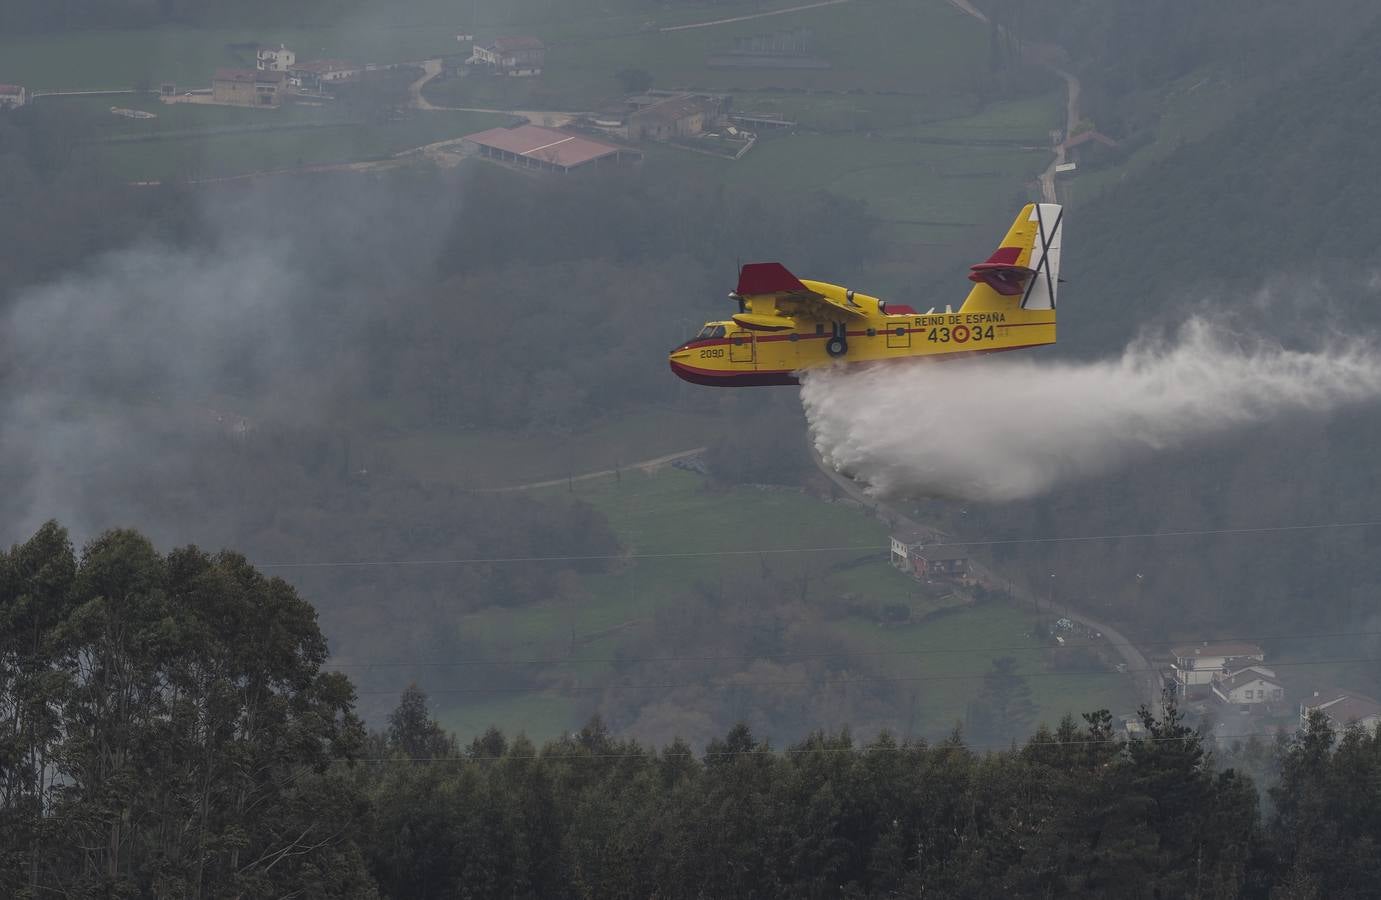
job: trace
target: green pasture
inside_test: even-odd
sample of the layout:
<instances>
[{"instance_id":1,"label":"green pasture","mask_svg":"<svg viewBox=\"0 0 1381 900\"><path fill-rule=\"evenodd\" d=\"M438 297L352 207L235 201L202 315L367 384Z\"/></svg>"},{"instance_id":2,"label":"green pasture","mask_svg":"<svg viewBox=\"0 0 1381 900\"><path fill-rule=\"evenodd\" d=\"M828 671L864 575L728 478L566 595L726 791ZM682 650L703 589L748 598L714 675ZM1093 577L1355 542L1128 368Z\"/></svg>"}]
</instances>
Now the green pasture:
<instances>
[{"instance_id":1,"label":"green pasture","mask_svg":"<svg viewBox=\"0 0 1381 900\"><path fill-rule=\"evenodd\" d=\"M554 22L533 27L536 34L549 42L545 74L534 79L456 78L430 85L427 96L438 105L591 109L617 98L621 90L614 76L624 69L642 69L653 76L655 87L724 91L734 93L770 90L808 92L894 92L908 95L909 103L938 115L963 110L961 98L972 95L986 70L987 36L982 26L941 0L856 0L846 4L808 9L777 16L680 31L658 32L654 16L630 30L572 22ZM733 49L735 38L808 28L815 36L812 55L830 63L826 69L758 68L713 68L706 61ZM693 19L729 18L757 8L750 6L733 13L732 7L701 7Z\"/></svg>"},{"instance_id":2,"label":"green pasture","mask_svg":"<svg viewBox=\"0 0 1381 900\"><path fill-rule=\"evenodd\" d=\"M730 183L753 184L783 191L825 190L867 202L874 214L893 225L928 226L930 234L947 235L948 229L992 221L1016 202L1026 183L1039 174L1049 160L1048 151L1005 147L944 146L890 138L885 132L872 135L803 134L768 137L725 174Z\"/></svg>"},{"instance_id":3,"label":"green pasture","mask_svg":"<svg viewBox=\"0 0 1381 900\"><path fill-rule=\"evenodd\" d=\"M6 77L39 91L121 90L142 86L156 89L161 82L174 82L180 91L210 87L212 74L217 67L255 67L254 44L275 45L283 43L295 50L300 60L335 58L381 63L413 61L457 51L453 30L431 26L354 27L347 25L310 28L192 28L171 26L134 30L108 30L0 37L0 62Z\"/></svg>"},{"instance_id":4,"label":"green pasture","mask_svg":"<svg viewBox=\"0 0 1381 900\"><path fill-rule=\"evenodd\" d=\"M287 44L302 59L341 58L368 63L404 62L464 53L469 47L456 42L457 32L474 31L482 37L515 32L536 34L550 44L548 71L553 82L607 90L613 73L630 66L649 70L665 85L704 82L706 86L735 87L783 84L781 72L754 70L727 70L706 75L705 58L730 48L732 37L806 27L816 29L821 53L834 63L833 69L785 81L795 87L854 87L875 82L889 89L924 89L925 85L962 81L984 64L987 38L982 28L941 0L869 0L699 29L661 33L660 27L726 18L800 5L796 0L660 7L630 0L481 0L476 4L437 0L403 0L327 22L285 26L157 27L0 36L0 77L43 91L115 90L170 81L182 88L207 87L216 66L254 66L253 45Z\"/></svg>"},{"instance_id":5,"label":"green pasture","mask_svg":"<svg viewBox=\"0 0 1381 900\"><path fill-rule=\"evenodd\" d=\"M354 121L335 108L285 107L274 111L184 104L163 105L151 98L116 98L61 98L60 102L93 124L91 135L77 149L78 157L114 177L136 181L176 178L208 178L382 158L406 150L506 123L509 117L491 114L450 112L412 112L387 121ZM111 105L150 110L160 117L153 120L130 120L108 112Z\"/></svg>"},{"instance_id":6,"label":"green pasture","mask_svg":"<svg viewBox=\"0 0 1381 900\"><path fill-rule=\"evenodd\" d=\"M910 98L807 95L794 97L758 93L750 96L753 111L776 112L802 124L798 132L764 132L757 146L739 161L723 161L652 144L645 148L646 164L672 172L681 167L709 167L727 183L787 192L825 190L866 202L874 214L886 223L886 236L899 244L951 243L967 229L1001 220L1035 195L1029 185L1050 162L1048 129L1059 123L1060 93L991 104L976 111L934 119ZM846 120L851 116L902 124L856 131L819 133L808 128Z\"/></svg>"},{"instance_id":7,"label":"green pasture","mask_svg":"<svg viewBox=\"0 0 1381 900\"><path fill-rule=\"evenodd\" d=\"M966 118L981 108L981 101L976 96L961 92L910 93L905 94L830 92L807 93L778 90L737 92L733 94L733 112L742 114L774 116L795 123L799 129L814 132L863 132L875 130L895 131L903 128L938 122L943 127L952 120Z\"/></svg>"},{"instance_id":8,"label":"green pasture","mask_svg":"<svg viewBox=\"0 0 1381 900\"><path fill-rule=\"evenodd\" d=\"M723 419L708 414L649 408L598 424L561 438L559 453L553 451L552 443L524 433L481 431L446 435L414 434L384 440L376 448L394 465L419 480L471 488L496 488L625 467L634 463L706 445L724 425Z\"/></svg>"},{"instance_id":9,"label":"green pasture","mask_svg":"<svg viewBox=\"0 0 1381 900\"><path fill-rule=\"evenodd\" d=\"M1017 661L1017 671L1027 679L1039 721L1054 725L1065 713L1076 715L1106 707L1115 714L1130 713L1139 701L1128 678L1114 671L1094 672L1084 664L1064 673L1051 668L1056 651L1032 637L1033 613L1006 603L991 603L905 625L881 625L855 618L840 627L855 640L855 645L883 655L889 662L892 677L915 685L917 701L915 728L921 734L940 734L964 718L967 705L980 691L983 676L994 660L1008 655Z\"/></svg>"},{"instance_id":10,"label":"green pasture","mask_svg":"<svg viewBox=\"0 0 1381 900\"><path fill-rule=\"evenodd\" d=\"M993 658L1008 655L1018 658L1044 722L1102 707L1129 712L1135 701L1125 677L1114 674L1053 674L1048 668L1050 650L1036 648L1030 612L1007 604L960 605L945 587L921 585L891 568L885 560L887 533L882 524L856 505L826 502L792 490L716 489L702 477L672 468L649 475L639 473L575 483L575 495L602 510L632 554L709 554L704 556L632 560L610 573L582 577L580 598L517 609L487 609L465 617L459 626L465 640L482 642L502 658L572 658L559 672L572 684L594 684L611 670L610 658L628 641L623 629L632 629L697 586L712 591L767 566L780 577L801 577L807 602L824 602L847 595L909 605L919 622L881 626L863 618L847 618L831 627L858 652L886 657L885 676L916 684L915 728L917 733L939 735L962 718ZM562 696L535 692L528 694L443 694L433 697L444 721L462 728L462 735L477 734L490 724L544 738L578 724L593 701L583 692ZM747 550L850 547L799 554L738 553Z\"/></svg>"},{"instance_id":11,"label":"green pasture","mask_svg":"<svg viewBox=\"0 0 1381 900\"><path fill-rule=\"evenodd\" d=\"M1007 142L1044 148L1050 146L1050 130L1061 127L1064 113L1065 91L1061 89L1029 98L992 102L972 113L886 129L889 137L962 142Z\"/></svg>"}]
</instances>

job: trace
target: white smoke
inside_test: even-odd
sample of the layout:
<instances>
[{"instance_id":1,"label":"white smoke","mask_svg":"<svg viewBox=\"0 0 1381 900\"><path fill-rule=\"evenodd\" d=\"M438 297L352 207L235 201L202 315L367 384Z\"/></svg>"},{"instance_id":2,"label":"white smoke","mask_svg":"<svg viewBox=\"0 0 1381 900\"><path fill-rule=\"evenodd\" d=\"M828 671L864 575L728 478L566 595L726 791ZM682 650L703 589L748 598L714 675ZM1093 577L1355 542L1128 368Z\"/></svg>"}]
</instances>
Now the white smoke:
<instances>
[{"instance_id":1,"label":"white smoke","mask_svg":"<svg viewBox=\"0 0 1381 900\"><path fill-rule=\"evenodd\" d=\"M1117 358L1085 363L1044 361L1034 356L983 357L945 363L917 360L866 369L838 368L806 373L801 395L816 447L828 464L865 482L877 495L912 493L982 501L1008 501L1036 496L1054 486L1133 463L1145 456L1244 426L1295 414L1326 412L1381 396L1381 356L1370 344L1335 337L1326 351L1302 352L1261 340L1245 341L1221 325L1194 318L1171 340L1139 340Z\"/></svg>"}]
</instances>

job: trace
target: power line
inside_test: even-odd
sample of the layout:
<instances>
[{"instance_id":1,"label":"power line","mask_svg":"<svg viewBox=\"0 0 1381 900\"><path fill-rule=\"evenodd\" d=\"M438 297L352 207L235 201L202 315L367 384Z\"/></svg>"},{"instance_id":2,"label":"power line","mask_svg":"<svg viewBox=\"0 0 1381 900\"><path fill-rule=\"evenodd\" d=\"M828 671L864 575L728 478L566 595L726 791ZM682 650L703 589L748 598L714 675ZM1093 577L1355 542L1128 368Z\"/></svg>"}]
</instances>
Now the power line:
<instances>
[{"instance_id":1,"label":"power line","mask_svg":"<svg viewBox=\"0 0 1381 900\"><path fill-rule=\"evenodd\" d=\"M667 690L704 686L719 690L735 688L770 687L823 687L859 684L910 683L983 679L988 672L900 676L862 676L836 678L754 681L724 681L707 677L685 681L637 684L633 683L611 683L599 685L538 687L530 686L501 686L470 688L445 688L428 691L432 695L511 693L540 693L555 689L563 695L630 690ZM1121 677L1127 674L1153 674L1162 671L1154 666L1121 671L1111 670L1083 670L1024 673L1015 675L1021 678ZM1270 669L1300 666L1381 662L1381 657L1354 657L1346 658L1301 660L1260 665ZM358 696L397 695L396 690L357 691Z\"/></svg>"},{"instance_id":2,"label":"power line","mask_svg":"<svg viewBox=\"0 0 1381 900\"><path fill-rule=\"evenodd\" d=\"M584 562L630 560L677 560L728 557L860 551L882 552L881 545L854 545L817 547L732 549L684 552L451 558L447 559L407 559L280 562L257 564L260 569L290 569L457 566L555 562ZM1253 527L1030 538L939 541L925 545L931 547L988 547L1039 544L1082 543L1120 540L1140 540L1170 538L1257 535L1381 527L1381 521L1367 521L1324 523Z\"/></svg>"},{"instance_id":3,"label":"power line","mask_svg":"<svg viewBox=\"0 0 1381 900\"><path fill-rule=\"evenodd\" d=\"M505 660L499 659L465 658L450 660L408 661L401 660L343 663L330 663L325 667L334 669L468 667L472 666L567 665L626 663L741 662L758 660L773 661L872 658L888 656L924 656L932 654L1025 652L1065 649L1078 649L1108 646L1110 642L1091 640L1079 642L1067 641L1064 645L1036 644L978 647L948 647L901 650L868 650L803 653L668 656L544 657ZM1178 640L1138 641L1133 645L1139 648L1148 647L1258 641L1306 640L1340 638L1381 637L1381 630L1302 634L1233 636L1201 639L1196 641Z\"/></svg>"}]
</instances>

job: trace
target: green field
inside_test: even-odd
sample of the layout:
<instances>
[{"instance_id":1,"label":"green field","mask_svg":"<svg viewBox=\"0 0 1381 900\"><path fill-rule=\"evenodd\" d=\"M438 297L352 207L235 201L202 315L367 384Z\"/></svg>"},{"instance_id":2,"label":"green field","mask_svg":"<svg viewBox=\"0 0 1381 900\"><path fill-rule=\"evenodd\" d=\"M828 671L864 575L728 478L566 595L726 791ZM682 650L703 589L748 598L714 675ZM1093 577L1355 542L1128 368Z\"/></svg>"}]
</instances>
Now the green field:
<instances>
[{"instance_id":1,"label":"green field","mask_svg":"<svg viewBox=\"0 0 1381 900\"><path fill-rule=\"evenodd\" d=\"M709 414L654 409L631 412L613 421L599 423L585 431L562 436L559 454L553 453L551 444L527 434L485 431L447 435L410 435L381 441L377 449L401 469L421 480L470 488L495 488L623 467L636 462L706 445L724 425L723 419Z\"/></svg>"},{"instance_id":2,"label":"green field","mask_svg":"<svg viewBox=\"0 0 1381 900\"><path fill-rule=\"evenodd\" d=\"M1017 671L1027 678L1039 721L1054 725L1065 713L1076 715L1106 707L1115 714L1131 713L1138 701L1128 678L1113 671L1093 673L1084 665L1062 673L1049 668L1054 652L1031 637L1032 619L1031 611L1004 604L988 604L906 626L883 626L857 620L844 626L850 634L882 653L892 654L891 670L897 679L916 681L918 698L917 729L923 733L937 734L964 718L965 707L978 692L983 676L993 659L1008 656L1018 661Z\"/></svg>"},{"instance_id":3,"label":"green field","mask_svg":"<svg viewBox=\"0 0 1381 900\"><path fill-rule=\"evenodd\" d=\"M644 67L661 85L730 91L738 110L781 114L802 124L798 135L765 134L755 150L736 162L665 147L648 147L648 161L673 177L697 167L710 168L727 183L782 191L829 190L866 201L899 246L953 243L972 225L994 221L1030 191L1025 186L1048 162L1046 133L1058 121L1062 92L981 106L976 89L986 74L986 34L980 25L941 0L867 0L698 29L662 32L657 27L758 12L795 4L751 2L651 9L633 0L570 3L526 0L510 4L481 3L479 19L497 31L531 31L550 42L546 73L537 79L453 78L428 90L435 103L516 108L590 108L618 97L617 71ZM416 113L385 122L354 122L333 106L253 110L185 104L162 106L146 95L42 99L72 112L95 132L77 151L109 174L134 181L214 177L374 159L497 124L504 120L457 112ZM285 42L303 57L332 56L375 61L413 60L459 50L453 35L470 16L439 0L406 0L384 22L365 19L261 34L244 30L163 28L33 36L0 44L8 78L41 88L116 88L171 80L184 87L205 85L216 65L252 64L252 42ZM825 70L710 69L705 60L732 47L733 38L801 28L814 33L813 52L832 64ZM159 119L134 122L108 114L111 105L153 110Z\"/></svg>"},{"instance_id":4,"label":"green field","mask_svg":"<svg viewBox=\"0 0 1381 900\"><path fill-rule=\"evenodd\" d=\"M699 476L668 468L653 475L632 474L575 484L575 495L602 510L632 554L734 552L742 549L853 548L800 554L707 556L635 560L617 572L581 578L585 596L575 603L537 605L522 609L487 609L464 618L459 626L465 641L480 641L501 658L560 658L567 653L577 661L561 667L564 677L584 686L608 674L612 656L627 640L621 631L653 616L698 580L734 579L770 563L780 575L799 572L807 586L806 602L823 603L848 594L911 606L915 624L881 626L870 620L850 616L829 627L856 652L884 657L884 678L915 685L916 709L908 715L917 734L940 735L961 719L993 657L1017 657L1044 721L1103 707L1128 713L1135 702L1126 679L1114 674L1055 674L1047 669L1050 650L1033 648L1030 611L1000 603L945 610L953 604L944 587L924 587L892 569L885 560L887 533L882 524L854 505L828 503L791 490L717 489ZM438 694L433 699L442 721L467 736L490 724L543 739L579 724L596 698L585 690L563 696L546 692Z\"/></svg>"},{"instance_id":5,"label":"green field","mask_svg":"<svg viewBox=\"0 0 1381 900\"><path fill-rule=\"evenodd\" d=\"M223 28L203 29L169 26L136 30L117 30L0 37L0 56L6 77L40 91L78 91L130 89L140 85L156 89L161 82L174 82L180 91L209 87L214 70L219 67L255 67L254 44L276 45L282 42L297 52L299 59L342 58L367 62L393 62L414 61L457 50L452 30L431 26L358 28L347 25L319 28Z\"/></svg>"},{"instance_id":6,"label":"green field","mask_svg":"<svg viewBox=\"0 0 1381 900\"><path fill-rule=\"evenodd\" d=\"M910 107L924 109L929 117L952 115L970 106L986 67L987 35L980 25L942 0L857 0L845 4L691 30L664 32L642 27L621 31L601 23L552 23L534 27L534 33L550 42L544 76L534 79L463 78L439 83L429 89L428 98L441 105L468 106L502 103L506 108L590 109L618 98L620 89L614 75L625 69L641 69L652 75L655 87L740 93L767 90L825 92L861 91L905 94ZM811 54L830 65L823 69L711 67L706 61L732 50L735 38L808 28L815 36ZM695 19L733 18L731 7L704 7Z\"/></svg>"},{"instance_id":7,"label":"green field","mask_svg":"<svg viewBox=\"0 0 1381 900\"><path fill-rule=\"evenodd\" d=\"M287 44L302 59L342 58L364 63L404 62L464 53L468 48L454 39L461 30L481 34L532 33L550 43L549 66L557 82L583 90L598 83L604 91L613 87L612 74L628 66L647 68L664 84L704 82L706 86L739 87L780 83L777 73L731 69L705 77L704 58L728 48L731 37L810 26L819 32L822 54L834 61L834 69L810 75L800 86L851 87L873 79L876 57L891 58L891 90L963 79L985 60L986 37L983 29L941 0L857 0L849 4L700 29L661 33L659 27L725 18L799 5L799 0L662 7L630 0L483 0L475 5L437 0L400 0L381 12L364 12L335 22L284 26L199 28L172 26L0 37L0 76L40 91L114 90L171 81L183 88L207 87L216 66L254 66L253 45ZM899 14L901 28L883 28L879 24ZM954 39L955 23L962 21L965 40ZM471 19L477 8L478 26Z\"/></svg>"},{"instance_id":8,"label":"green field","mask_svg":"<svg viewBox=\"0 0 1381 900\"><path fill-rule=\"evenodd\" d=\"M352 119L347 111L333 106L315 107L296 105L264 110L195 104L163 104L147 94L104 97L69 97L44 99L70 115L86 136L76 150L77 156L102 172L127 180L216 177L381 158L430 143L449 139L511 121L503 115L453 112L410 112L382 122ZM150 111L159 117L151 120L130 119L110 113L111 106Z\"/></svg>"}]
</instances>

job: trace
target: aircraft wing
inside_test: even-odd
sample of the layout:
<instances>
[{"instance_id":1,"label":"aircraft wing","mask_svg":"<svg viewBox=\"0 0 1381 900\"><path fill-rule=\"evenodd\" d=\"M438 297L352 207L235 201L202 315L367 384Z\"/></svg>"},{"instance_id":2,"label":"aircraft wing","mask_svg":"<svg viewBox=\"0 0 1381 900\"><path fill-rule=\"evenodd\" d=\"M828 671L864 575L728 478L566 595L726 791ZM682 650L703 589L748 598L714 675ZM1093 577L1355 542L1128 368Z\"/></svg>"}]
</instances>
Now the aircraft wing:
<instances>
[{"instance_id":1,"label":"aircraft wing","mask_svg":"<svg viewBox=\"0 0 1381 900\"><path fill-rule=\"evenodd\" d=\"M744 264L741 269L736 292L741 297L773 294L803 302L823 317L834 316L840 314L865 318L867 314L863 309L844 300L830 298L810 289L779 262Z\"/></svg>"}]
</instances>

